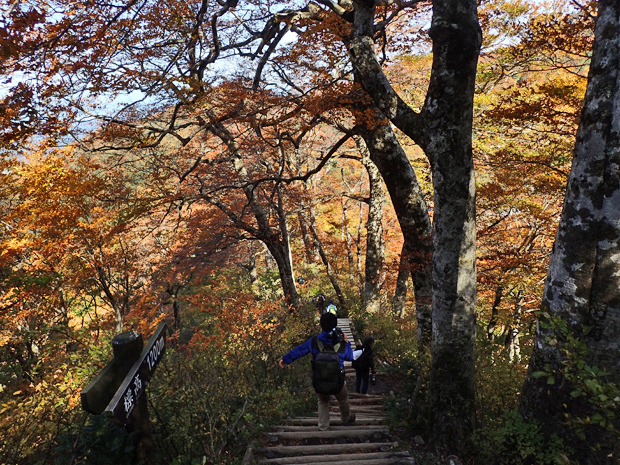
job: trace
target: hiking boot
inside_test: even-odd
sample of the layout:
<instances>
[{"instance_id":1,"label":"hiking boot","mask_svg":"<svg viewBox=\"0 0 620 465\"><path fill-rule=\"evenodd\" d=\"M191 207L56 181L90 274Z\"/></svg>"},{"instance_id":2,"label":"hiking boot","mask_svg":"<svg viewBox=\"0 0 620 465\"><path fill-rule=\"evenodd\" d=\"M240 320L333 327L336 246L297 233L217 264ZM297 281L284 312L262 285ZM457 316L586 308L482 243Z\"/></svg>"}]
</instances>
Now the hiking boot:
<instances>
[{"instance_id":1,"label":"hiking boot","mask_svg":"<svg viewBox=\"0 0 620 465\"><path fill-rule=\"evenodd\" d=\"M356 415L355 413L351 413L347 421L342 423L344 424L342 425L349 426L347 425L352 425L354 424L356 419Z\"/></svg>"}]
</instances>

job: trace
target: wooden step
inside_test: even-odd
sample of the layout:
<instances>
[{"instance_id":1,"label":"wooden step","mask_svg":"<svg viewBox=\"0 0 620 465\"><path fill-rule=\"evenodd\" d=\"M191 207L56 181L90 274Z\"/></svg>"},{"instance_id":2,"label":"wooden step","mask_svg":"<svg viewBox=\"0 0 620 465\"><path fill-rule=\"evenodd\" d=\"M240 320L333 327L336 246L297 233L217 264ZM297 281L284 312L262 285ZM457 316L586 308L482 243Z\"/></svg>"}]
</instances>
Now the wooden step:
<instances>
[{"instance_id":1,"label":"wooden step","mask_svg":"<svg viewBox=\"0 0 620 465\"><path fill-rule=\"evenodd\" d=\"M276 434L282 432L316 432L318 427L315 419L315 424L303 425L278 425L274 427L275 432L270 434ZM368 430L373 430L379 427L388 428L382 424L379 425L375 424L358 424L357 419L354 425L342 425L334 424L330 422L330 430L336 431L340 431L354 428L357 430L361 429Z\"/></svg>"},{"instance_id":2,"label":"wooden step","mask_svg":"<svg viewBox=\"0 0 620 465\"><path fill-rule=\"evenodd\" d=\"M299 431L293 431L271 432L266 434L270 442L276 442L282 440L296 440L298 441L312 439L327 439L325 440L371 437L376 440L389 436L389 430L387 426L377 425L372 425L358 428L353 425L339 429L330 429L326 431L313 430Z\"/></svg>"},{"instance_id":3,"label":"wooden step","mask_svg":"<svg viewBox=\"0 0 620 465\"><path fill-rule=\"evenodd\" d=\"M379 401L384 402L385 400L385 396L381 395L364 394L352 392L348 393L349 397L350 398L354 398L365 399L371 401Z\"/></svg>"},{"instance_id":4,"label":"wooden step","mask_svg":"<svg viewBox=\"0 0 620 465\"><path fill-rule=\"evenodd\" d=\"M385 424L386 420L385 416L378 416L356 415L356 425L368 425ZM298 418L291 418L286 421L287 425L292 426L317 426L318 422L318 417L302 417ZM330 426L343 426L339 415L330 415Z\"/></svg>"},{"instance_id":5,"label":"wooden step","mask_svg":"<svg viewBox=\"0 0 620 465\"><path fill-rule=\"evenodd\" d=\"M368 453L355 453L343 455L319 455L307 456L285 457L270 459L265 459L258 461L259 464L280 465L325 464L334 465L346 463L349 464L375 465L405 464L412 464L414 460L405 452L372 452Z\"/></svg>"},{"instance_id":6,"label":"wooden step","mask_svg":"<svg viewBox=\"0 0 620 465\"><path fill-rule=\"evenodd\" d=\"M366 414L384 414L385 410L384 408L378 407L374 408L369 406L370 407L359 407L351 408L351 412L355 413ZM330 411L333 412L339 412L339 409L337 405L333 406L330 406Z\"/></svg>"},{"instance_id":7,"label":"wooden step","mask_svg":"<svg viewBox=\"0 0 620 465\"><path fill-rule=\"evenodd\" d=\"M367 397L369 398L353 396L349 393L348 399L351 405L384 405L384 399L378 398L373 398Z\"/></svg>"},{"instance_id":8,"label":"wooden step","mask_svg":"<svg viewBox=\"0 0 620 465\"><path fill-rule=\"evenodd\" d=\"M280 456L300 456L334 454L357 453L362 451L371 452L387 452L399 446L397 442L367 442L362 443L332 444L284 446L282 445L255 449L255 454L263 455L270 459Z\"/></svg>"},{"instance_id":9,"label":"wooden step","mask_svg":"<svg viewBox=\"0 0 620 465\"><path fill-rule=\"evenodd\" d=\"M364 399L353 397L349 397L349 405L358 405L361 407L380 407L384 408L384 405L382 401L370 399ZM330 399L329 403L333 405L338 405L338 401L334 399Z\"/></svg>"},{"instance_id":10,"label":"wooden step","mask_svg":"<svg viewBox=\"0 0 620 465\"><path fill-rule=\"evenodd\" d=\"M356 413L356 417L365 418L374 418L378 416L382 416L385 417L385 413L383 411L365 412L360 412L360 415L357 415L357 411L352 409L351 412ZM336 406L336 408L330 410L330 419L334 420L340 420L340 415L339 410ZM314 415L310 417L300 417L303 418L313 418L317 419L319 415Z\"/></svg>"}]
</instances>

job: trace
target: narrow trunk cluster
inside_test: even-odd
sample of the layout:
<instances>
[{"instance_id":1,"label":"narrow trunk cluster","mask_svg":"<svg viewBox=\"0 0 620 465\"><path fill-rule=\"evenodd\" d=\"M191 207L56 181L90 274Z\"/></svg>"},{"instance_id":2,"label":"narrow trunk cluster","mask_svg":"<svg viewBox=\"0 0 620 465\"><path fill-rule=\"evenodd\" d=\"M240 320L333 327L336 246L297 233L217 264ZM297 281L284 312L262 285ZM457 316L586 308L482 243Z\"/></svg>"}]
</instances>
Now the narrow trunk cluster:
<instances>
[{"instance_id":1,"label":"narrow trunk cluster","mask_svg":"<svg viewBox=\"0 0 620 465\"><path fill-rule=\"evenodd\" d=\"M369 150L371 159L380 171L387 188L405 240L403 251L413 281L418 327L418 342L421 347L429 347L431 335L431 294L432 290L431 279L431 261L432 257L431 224L427 205L415 173L402 147L387 120L377 121L373 130L364 132L363 137Z\"/></svg>"},{"instance_id":2,"label":"narrow trunk cluster","mask_svg":"<svg viewBox=\"0 0 620 465\"><path fill-rule=\"evenodd\" d=\"M366 225L367 236L366 247L365 278L364 297L367 312L376 313L381 310L381 291L385 277L384 265L385 259L383 231L383 203L384 199L381 175L377 167L372 161L369 151L361 141L357 145L362 155L362 163L367 171L370 185L369 210Z\"/></svg>"}]
</instances>

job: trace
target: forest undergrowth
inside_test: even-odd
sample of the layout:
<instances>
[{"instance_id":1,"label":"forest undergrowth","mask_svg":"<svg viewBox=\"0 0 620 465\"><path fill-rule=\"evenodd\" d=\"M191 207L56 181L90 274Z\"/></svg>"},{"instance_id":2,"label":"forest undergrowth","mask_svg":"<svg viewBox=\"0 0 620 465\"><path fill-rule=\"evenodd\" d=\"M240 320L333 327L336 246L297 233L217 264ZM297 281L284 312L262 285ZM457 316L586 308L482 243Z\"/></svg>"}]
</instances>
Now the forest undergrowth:
<instances>
[{"instance_id":1,"label":"forest undergrowth","mask_svg":"<svg viewBox=\"0 0 620 465\"><path fill-rule=\"evenodd\" d=\"M310 361L307 357L283 370L277 365L283 354L319 331L316 307L309 296L299 312L291 313L276 298L263 300L235 288L234 276L216 275L180 296L182 326L168 337L166 352L148 387L148 403L157 463L175 465L240 464L247 446L286 417L316 412L316 399L310 381ZM135 463L134 435L99 415L92 415L81 410L79 393L111 358L112 330L100 331L97 340L83 327L74 332L81 342L68 350L56 350L47 355L63 361L53 372L40 368L31 372L32 384L18 383L0 392L2 407L0 419L0 465L129 465ZM473 441L460 459L470 465L572 464L568 457L569 444L521 417L517 411L519 394L527 364L529 340L523 337L520 360L511 359L505 345L487 338L481 321L478 339L477 381L478 404L477 431ZM415 315L367 314L360 303L352 300L346 312L340 311L341 315L351 317L358 337L374 336L378 382L370 387L369 394L385 394L389 425L393 435L415 455L420 464L441 464L443 459L435 454L427 436L430 426L428 353L417 348ZM166 315L135 315L131 326L150 334L145 321L157 321ZM584 392L594 384L591 377L582 381ZM9 386L12 381L5 376L2 383ZM614 415L613 405L606 410L609 415Z\"/></svg>"},{"instance_id":2,"label":"forest undergrowth","mask_svg":"<svg viewBox=\"0 0 620 465\"><path fill-rule=\"evenodd\" d=\"M474 437L459 459L461 463L473 465L577 465L575 451L571 449L570 438L561 438L545 430L534 421L525 420L519 412L519 397L529 357L531 342L526 336L522 340L520 357L516 360L502 338L494 340L487 336L485 321L481 319L478 330L477 353L477 428ZM373 335L376 339L377 365L379 373L377 384L369 389L370 394L386 394L386 404L391 432L397 440L406 445L419 465L444 465L447 458L435 453L433 445L428 443L429 420L432 416L428 406L429 384L428 353L417 349L415 323L411 318L397 318L392 315L356 315L354 319L358 333L362 335ZM568 417L575 427L576 434L579 434L578 422L583 420ZM596 439L591 444L596 448Z\"/></svg>"}]
</instances>

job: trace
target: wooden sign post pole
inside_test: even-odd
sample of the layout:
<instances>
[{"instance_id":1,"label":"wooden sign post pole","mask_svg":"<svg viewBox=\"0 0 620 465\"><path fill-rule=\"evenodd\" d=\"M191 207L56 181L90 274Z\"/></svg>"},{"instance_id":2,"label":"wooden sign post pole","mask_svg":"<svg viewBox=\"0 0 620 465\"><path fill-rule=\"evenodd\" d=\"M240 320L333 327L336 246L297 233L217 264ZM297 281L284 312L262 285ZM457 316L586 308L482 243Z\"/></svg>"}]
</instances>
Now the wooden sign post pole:
<instances>
[{"instance_id":1,"label":"wooden sign post pole","mask_svg":"<svg viewBox=\"0 0 620 465\"><path fill-rule=\"evenodd\" d=\"M114 358L91 382L81 393L81 397L83 409L94 414L103 414L116 423L126 426L128 430L135 433L135 444L137 460L146 465L153 465L153 450L152 429L149 417L145 389L156 367L162 359L165 348L166 324L161 323L144 348L142 336L134 332L126 332L115 336L112 343Z\"/></svg>"},{"instance_id":2,"label":"wooden sign post pole","mask_svg":"<svg viewBox=\"0 0 620 465\"><path fill-rule=\"evenodd\" d=\"M116 423L124 423L128 431L134 434L134 445L137 462L146 465L154 465L153 449L152 430L148 410L147 395L143 392L135 401L135 408L131 411L126 423L119 421L115 417L111 419ZM131 369L140 358L143 347L142 336L133 332L127 332L115 336L112 343L113 347L114 358L119 364L120 372L125 373L124 380Z\"/></svg>"}]
</instances>

